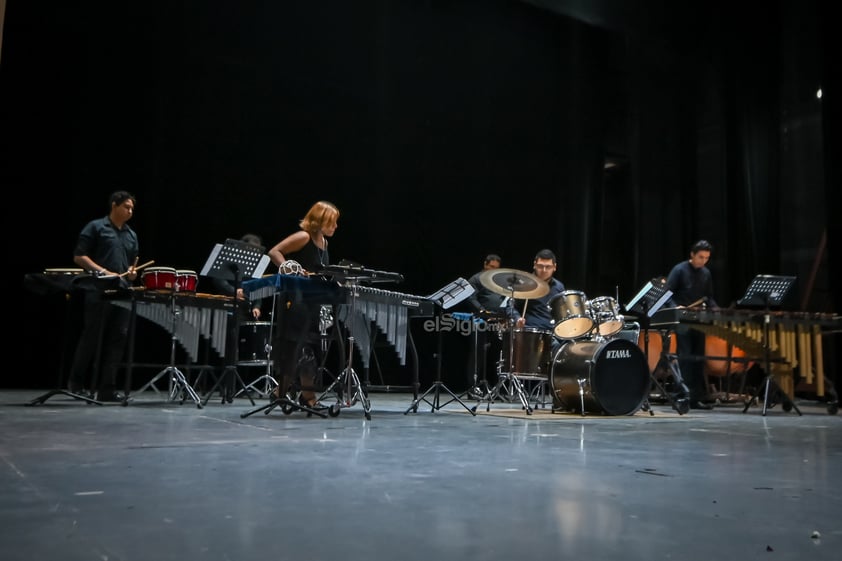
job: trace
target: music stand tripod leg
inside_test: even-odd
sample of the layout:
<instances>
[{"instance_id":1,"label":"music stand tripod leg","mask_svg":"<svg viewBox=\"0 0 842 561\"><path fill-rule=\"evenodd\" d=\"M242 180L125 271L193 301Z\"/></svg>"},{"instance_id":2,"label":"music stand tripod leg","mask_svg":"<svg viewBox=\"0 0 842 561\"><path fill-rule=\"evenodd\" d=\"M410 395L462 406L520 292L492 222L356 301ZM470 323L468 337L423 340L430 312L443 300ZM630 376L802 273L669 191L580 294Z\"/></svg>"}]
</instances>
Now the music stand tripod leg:
<instances>
[{"instance_id":1,"label":"music stand tripod leg","mask_svg":"<svg viewBox=\"0 0 842 561\"><path fill-rule=\"evenodd\" d=\"M414 400L410 406L403 414L408 414L410 411L417 412L417 407L422 401L432 406L431 412L435 412L439 410L443 407L453 402L457 402L470 413L474 416L476 415L476 405L472 408L466 404L452 391L442 382L441 377L442 353L442 332L440 329L438 336L437 369L436 379L431 386L420 396ZM441 396L442 391L449 395L450 399L442 403ZM433 398L431 402L426 397L433 393Z\"/></svg>"}]
</instances>

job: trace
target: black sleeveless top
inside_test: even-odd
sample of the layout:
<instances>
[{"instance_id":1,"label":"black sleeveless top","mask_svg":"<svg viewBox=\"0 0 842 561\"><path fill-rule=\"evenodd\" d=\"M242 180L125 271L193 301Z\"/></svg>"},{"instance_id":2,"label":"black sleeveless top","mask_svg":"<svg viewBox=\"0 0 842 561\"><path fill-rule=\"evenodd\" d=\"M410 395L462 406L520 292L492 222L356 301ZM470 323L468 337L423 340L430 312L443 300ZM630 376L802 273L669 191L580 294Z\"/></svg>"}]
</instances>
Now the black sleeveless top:
<instances>
[{"instance_id":1,"label":"black sleeveless top","mask_svg":"<svg viewBox=\"0 0 842 561\"><path fill-rule=\"evenodd\" d=\"M298 262L303 268L309 272L318 272L329 264L329 256L327 247L323 250L317 247L313 241L311 236L305 246L300 250L287 256L288 259L292 259Z\"/></svg>"}]
</instances>

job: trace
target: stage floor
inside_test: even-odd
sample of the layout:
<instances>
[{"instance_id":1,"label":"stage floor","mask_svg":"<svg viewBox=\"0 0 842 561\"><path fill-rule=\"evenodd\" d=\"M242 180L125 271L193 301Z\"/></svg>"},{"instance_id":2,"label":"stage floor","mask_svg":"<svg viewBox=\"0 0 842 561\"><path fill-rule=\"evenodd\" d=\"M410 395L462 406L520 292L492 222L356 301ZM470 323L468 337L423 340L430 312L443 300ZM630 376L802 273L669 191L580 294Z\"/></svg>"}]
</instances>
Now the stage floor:
<instances>
[{"instance_id":1,"label":"stage floor","mask_svg":"<svg viewBox=\"0 0 842 561\"><path fill-rule=\"evenodd\" d=\"M0 390L2 474L0 489L0 533L4 560L342 560L533 559L640 560L762 559L828 561L842 557L842 415L831 415L823 404L797 400L802 416L775 406L762 416L760 407L735 404L679 415L666 406L653 405L653 412L617 417L546 413L524 414L516 404L494 403L475 417L455 401L433 412L427 401L408 413L413 397L407 393L371 393L371 420L366 419L360 403L342 409L337 417L320 418L275 410L242 417L268 401L237 398L227 405L213 398L205 407L169 402L150 391L136 396L130 405L92 405L58 394L39 405L25 406L45 391Z\"/></svg>"}]
</instances>

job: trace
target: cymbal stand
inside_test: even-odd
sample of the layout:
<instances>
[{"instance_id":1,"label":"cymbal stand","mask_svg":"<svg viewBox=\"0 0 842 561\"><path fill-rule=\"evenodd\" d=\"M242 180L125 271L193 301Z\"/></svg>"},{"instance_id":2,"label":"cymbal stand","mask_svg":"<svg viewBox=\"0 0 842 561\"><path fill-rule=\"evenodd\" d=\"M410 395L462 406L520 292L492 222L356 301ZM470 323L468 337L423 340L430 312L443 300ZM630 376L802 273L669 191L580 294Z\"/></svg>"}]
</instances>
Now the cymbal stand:
<instances>
[{"instance_id":1,"label":"cymbal stand","mask_svg":"<svg viewBox=\"0 0 842 561\"><path fill-rule=\"evenodd\" d=\"M766 308L763 317L763 334L764 362L765 376L764 381L758 388L750 399L746 402L743 413L746 413L749 408L757 399L761 391L764 395L763 400L762 415L765 416L769 407L770 389L774 388L777 393L781 396L784 410L794 409L799 416L802 415L801 411L788 395L777 383L773 378L773 373L771 367L771 350L770 331L771 316L768 299L768 295L764 295L766 302Z\"/></svg>"},{"instance_id":2,"label":"cymbal stand","mask_svg":"<svg viewBox=\"0 0 842 561\"><path fill-rule=\"evenodd\" d=\"M350 407L358 402L362 404L364 415L367 420L371 420L371 406L367 391L353 367L353 358L355 349L353 332L353 322L357 321L356 314L356 302L359 295L358 286L359 278L350 276L345 279L345 287L349 292L351 296L350 323L348 331L348 344L347 348L348 356L344 369L316 400L320 401L324 397L332 393L336 394L337 402L328 408L328 414L333 417L338 416L342 408Z\"/></svg>"},{"instance_id":3,"label":"cymbal stand","mask_svg":"<svg viewBox=\"0 0 842 561\"><path fill-rule=\"evenodd\" d=\"M188 396L201 410L202 406L201 398L188 382L184 374L175 366L177 333L177 320L181 313L181 309L176 304L176 295L178 292L178 285L176 284L173 289L170 296L171 320L171 341L170 364L166 368L162 370L146 384L140 388L137 392L139 394L151 387L157 392L158 390L155 384L162 378L166 376L169 383L169 401L175 401L176 397L180 395L182 404L185 402Z\"/></svg>"},{"instance_id":4,"label":"cymbal stand","mask_svg":"<svg viewBox=\"0 0 842 561\"><path fill-rule=\"evenodd\" d=\"M438 343L437 358L437 371L436 378L431 386L424 393L414 400L410 406L404 413L405 415L411 411L416 412L418 405L423 401L431 406L431 412L434 412L453 402L458 403L474 416L476 415L476 406L471 408L463 402L461 398L448 388L441 380L442 348L442 330L439 328L437 336ZM450 396L450 399L442 403L441 398L442 391ZM432 393L432 402L426 398ZM475 365L474 380L476 380L476 367Z\"/></svg>"},{"instance_id":5,"label":"cymbal stand","mask_svg":"<svg viewBox=\"0 0 842 561\"><path fill-rule=\"evenodd\" d=\"M501 390L507 383L512 390L520 402L527 415L532 415L533 409L530 404L528 396L522 384L514 372L514 331L515 323L513 310L514 302L514 288L512 288L508 306L509 308L508 319L509 329L509 362L507 372L498 371L498 380L494 387L485 400L487 400L486 411L490 411L491 403L500 396Z\"/></svg>"}]
</instances>

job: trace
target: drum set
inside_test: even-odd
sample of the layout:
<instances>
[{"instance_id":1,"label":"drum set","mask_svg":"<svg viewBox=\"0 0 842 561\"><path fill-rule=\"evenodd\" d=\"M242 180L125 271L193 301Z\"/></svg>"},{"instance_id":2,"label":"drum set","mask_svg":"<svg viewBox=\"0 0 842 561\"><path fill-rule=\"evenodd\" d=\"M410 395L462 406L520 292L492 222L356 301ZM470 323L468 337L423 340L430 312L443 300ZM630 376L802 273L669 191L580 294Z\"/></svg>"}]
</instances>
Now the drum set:
<instances>
[{"instance_id":1,"label":"drum set","mask_svg":"<svg viewBox=\"0 0 842 561\"><path fill-rule=\"evenodd\" d=\"M515 327L513 318L498 332L504 342L498 366L498 382L486 397L489 406L506 388L520 401L527 414L532 414L532 402L543 406L546 389L552 395L552 411L575 411L584 415L589 412L620 416L634 414L645 404L652 383L647 360L642 349L638 346L639 324L626 322L616 298L605 296L589 299L583 291L566 290L551 298L545 305L549 307L553 321L553 329L549 331L528 327ZM495 293L509 297L509 319L514 316L512 307L514 300L541 299L549 293L549 286L535 275L519 270L499 268L487 271L479 277L483 286ZM523 382L536 382L538 387L527 393Z\"/></svg>"}]
</instances>

